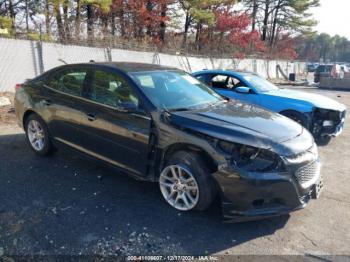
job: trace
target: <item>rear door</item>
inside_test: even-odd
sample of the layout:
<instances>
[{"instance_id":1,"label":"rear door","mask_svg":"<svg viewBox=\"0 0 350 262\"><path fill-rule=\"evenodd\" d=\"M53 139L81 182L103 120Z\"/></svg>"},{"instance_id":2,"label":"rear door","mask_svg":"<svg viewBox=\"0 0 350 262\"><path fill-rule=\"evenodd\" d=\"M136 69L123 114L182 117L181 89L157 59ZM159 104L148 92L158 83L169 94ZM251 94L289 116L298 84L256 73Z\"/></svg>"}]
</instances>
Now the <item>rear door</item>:
<instances>
[{"instance_id":1,"label":"rear door","mask_svg":"<svg viewBox=\"0 0 350 262\"><path fill-rule=\"evenodd\" d=\"M105 161L130 171L135 174L140 176L144 174L146 170L150 128L151 119L142 107L142 102L133 90L131 83L126 80L123 76L111 70L102 68L96 68L92 74L92 78L90 86L89 101L84 103L84 110L86 116L82 124L83 130L80 134L83 140L83 146L88 152Z\"/></svg>"},{"instance_id":2,"label":"rear door","mask_svg":"<svg viewBox=\"0 0 350 262\"><path fill-rule=\"evenodd\" d=\"M81 102L84 97L84 87L88 80L88 69L85 67L74 66L76 67L70 67L57 71L50 75L44 86L43 90L45 94L45 99L41 100L42 106L47 110L43 110L45 119L47 119L49 129L52 136L58 141L77 147L81 146L81 140L77 132L84 117L84 106Z\"/></svg>"}]
</instances>

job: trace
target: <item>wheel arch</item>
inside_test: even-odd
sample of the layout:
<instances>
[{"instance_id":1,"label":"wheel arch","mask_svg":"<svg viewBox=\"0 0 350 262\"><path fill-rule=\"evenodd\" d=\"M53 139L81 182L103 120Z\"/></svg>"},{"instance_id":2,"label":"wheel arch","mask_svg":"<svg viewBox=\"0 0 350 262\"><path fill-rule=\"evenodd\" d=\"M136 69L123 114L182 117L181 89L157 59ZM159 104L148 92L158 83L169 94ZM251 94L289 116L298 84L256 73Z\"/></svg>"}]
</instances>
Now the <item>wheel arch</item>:
<instances>
[{"instance_id":1,"label":"wheel arch","mask_svg":"<svg viewBox=\"0 0 350 262\"><path fill-rule=\"evenodd\" d=\"M204 162L203 165L206 164L207 169L209 172L208 177L211 181L211 190L213 198L212 197L211 206L214 202L220 206L222 205L222 191L220 186L216 178L213 174L218 171L218 164L216 160L203 148L197 145L184 142L178 143L172 144L166 147L162 152L161 160L159 166L159 172L155 178L155 182L158 181L159 177L167 162L173 155L179 152L184 151L188 153L192 153L196 155Z\"/></svg>"},{"instance_id":2,"label":"wheel arch","mask_svg":"<svg viewBox=\"0 0 350 262\"><path fill-rule=\"evenodd\" d=\"M24 129L25 127L25 125L26 121L30 115L34 114L40 117L41 119L40 115L33 110L31 109L29 109L25 111L22 118L22 124Z\"/></svg>"},{"instance_id":3,"label":"wheel arch","mask_svg":"<svg viewBox=\"0 0 350 262\"><path fill-rule=\"evenodd\" d=\"M188 143L176 143L168 146L162 151L160 164L159 165L159 174L171 156L178 152L183 151L191 152L200 155L208 165L208 167L213 174L217 169L217 164L213 157L211 157L209 153L205 150L199 146Z\"/></svg>"},{"instance_id":4,"label":"wheel arch","mask_svg":"<svg viewBox=\"0 0 350 262\"><path fill-rule=\"evenodd\" d=\"M297 111L299 110L291 109L284 109L280 111L279 114L283 114L282 115L290 113L294 113L299 115L303 115L303 112Z\"/></svg>"},{"instance_id":5,"label":"wheel arch","mask_svg":"<svg viewBox=\"0 0 350 262\"><path fill-rule=\"evenodd\" d=\"M298 115L296 116L300 117L303 122L303 126L307 128L309 128L310 124L311 118L307 113L301 112L297 110L293 109L288 109L278 112L282 115L288 117L288 115L293 114Z\"/></svg>"}]
</instances>

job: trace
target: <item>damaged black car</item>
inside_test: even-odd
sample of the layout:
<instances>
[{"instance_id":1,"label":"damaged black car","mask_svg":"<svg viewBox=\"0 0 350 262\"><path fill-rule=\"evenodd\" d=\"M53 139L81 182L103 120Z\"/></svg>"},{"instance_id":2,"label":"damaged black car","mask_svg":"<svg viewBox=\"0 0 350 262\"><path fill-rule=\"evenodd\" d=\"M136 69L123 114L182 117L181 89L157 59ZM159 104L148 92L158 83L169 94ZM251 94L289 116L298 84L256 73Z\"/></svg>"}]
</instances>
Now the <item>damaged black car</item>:
<instances>
[{"instance_id":1,"label":"damaged black car","mask_svg":"<svg viewBox=\"0 0 350 262\"><path fill-rule=\"evenodd\" d=\"M49 155L62 145L66 145L115 167L138 179L159 183L160 192L166 203L179 211L204 210L211 206L216 198L220 198L224 217L231 221L258 219L287 213L305 207L309 200L318 197L322 187L322 182L317 148L310 133L299 124L283 116L244 102L224 98L185 72L176 69L147 64L125 63L91 63L87 64L67 65L48 71L44 74L17 87L15 102L16 112L20 125L24 128L28 142L33 151L39 155Z\"/></svg>"}]
</instances>

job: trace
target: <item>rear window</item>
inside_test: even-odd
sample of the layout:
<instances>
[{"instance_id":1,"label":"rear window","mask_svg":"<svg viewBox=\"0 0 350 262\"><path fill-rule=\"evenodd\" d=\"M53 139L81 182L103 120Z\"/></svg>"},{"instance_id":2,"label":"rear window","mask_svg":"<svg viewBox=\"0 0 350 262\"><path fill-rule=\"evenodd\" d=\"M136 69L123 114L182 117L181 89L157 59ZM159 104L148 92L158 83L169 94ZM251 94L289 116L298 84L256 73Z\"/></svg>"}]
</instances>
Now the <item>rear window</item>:
<instances>
[{"instance_id":1,"label":"rear window","mask_svg":"<svg viewBox=\"0 0 350 262\"><path fill-rule=\"evenodd\" d=\"M48 86L59 91L69 94L79 96L81 96L85 80L87 74L87 70L83 69L66 69L68 70L64 70L54 73L47 83Z\"/></svg>"}]
</instances>

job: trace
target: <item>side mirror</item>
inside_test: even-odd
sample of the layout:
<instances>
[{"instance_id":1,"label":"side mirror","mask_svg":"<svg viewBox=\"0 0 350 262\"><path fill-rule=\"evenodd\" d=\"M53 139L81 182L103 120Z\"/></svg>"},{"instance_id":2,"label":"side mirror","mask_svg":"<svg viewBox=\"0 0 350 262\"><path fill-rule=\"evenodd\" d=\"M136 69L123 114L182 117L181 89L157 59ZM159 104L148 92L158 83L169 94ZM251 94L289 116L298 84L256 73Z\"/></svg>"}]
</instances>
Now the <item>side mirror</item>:
<instances>
[{"instance_id":1,"label":"side mirror","mask_svg":"<svg viewBox=\"0 0 350 262\"><path fill-rule=\"evenodd\" d=\"M246 94L250 93L251 89L251 88L243 86L239 86L241 87L238 87L234 90L238 93Z\"/></svg>"}]
</instances>

